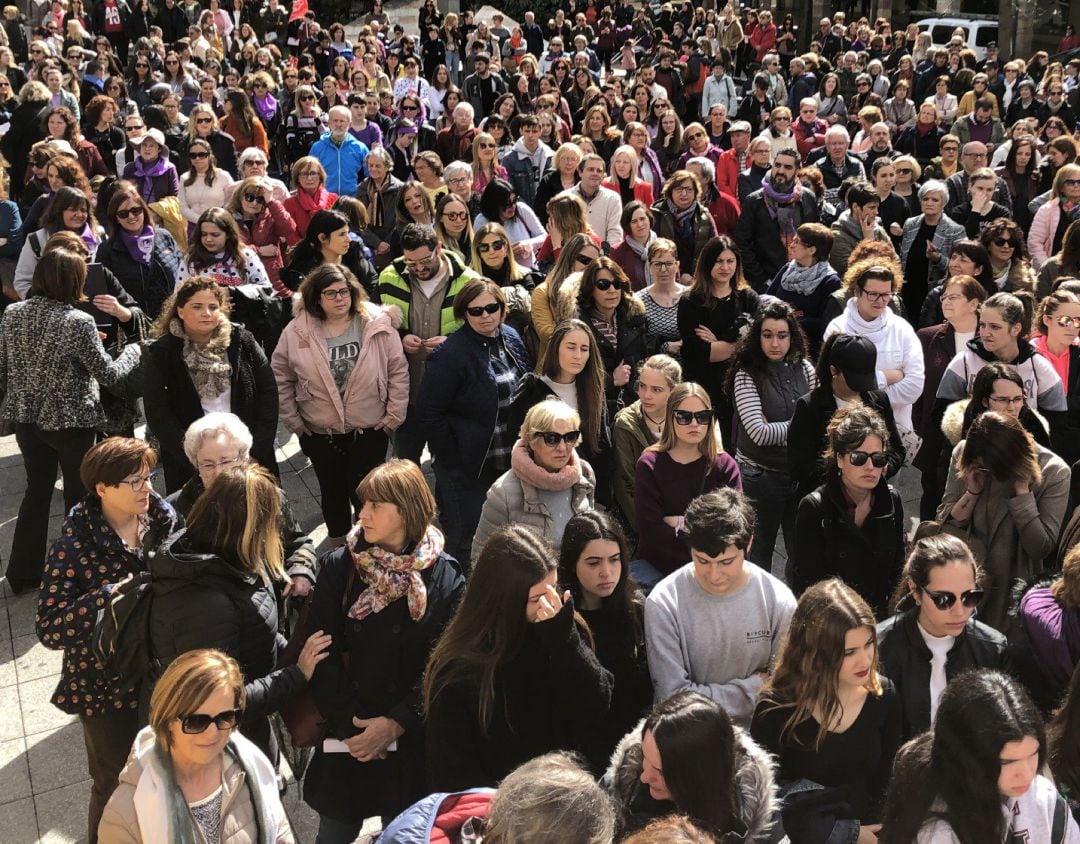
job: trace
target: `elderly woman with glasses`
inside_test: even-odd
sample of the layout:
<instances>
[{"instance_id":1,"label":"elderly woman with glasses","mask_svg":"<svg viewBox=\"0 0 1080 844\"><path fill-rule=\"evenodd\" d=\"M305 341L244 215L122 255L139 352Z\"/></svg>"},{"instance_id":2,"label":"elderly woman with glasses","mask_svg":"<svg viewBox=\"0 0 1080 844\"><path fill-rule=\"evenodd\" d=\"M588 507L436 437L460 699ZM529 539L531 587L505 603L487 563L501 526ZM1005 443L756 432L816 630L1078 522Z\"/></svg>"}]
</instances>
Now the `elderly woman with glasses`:
<instances>
[{"instance_id":1,"label":"elderly woman with glasses","mask_svg":"<svg viewBox=\"0 0 1080 844\"><path fill-rule=\"evenodd\" d=\"M526 414L512 451L509 470L495 481L487 493L479 524L472 540L472 561L476 560L490 536L501 527L514 524L529 526L555 547L559 547L566 524L574 515L594 509L596 479L591 466L576 453L575 446L581 441L580 418L577 412L560 400L551 398L534 405Z\"/></svg>"},{"instance_id":2,"label":"elderly woman with glasses","mask_svg":"<svg viewBox=\"0 0 1080 844\"><path fill-rule=\"evenodd\" d=\"M1031 255L1033 267L1037 271L1050 257L1060 251L1070 214L1065 207L1072 208L1080 201L1080 164L1065 164L1058 171L1054 178L1050 199L1035 213L1028 236L1028 245Z\"/></svg>"},{"instance_id":3,"label":"elderly woman with glasses","mask_svg":"<svg viewBox=\"0 0 1080 844\"><path fill-rule=\"evenodd\" d=\"M701 186L693 174L685 170L677 170L665 183L661 194L663 198L653 206L654 229L659 237L667 238L675 243L678 250L681 280L685 285L691 282L697 255L716 234L715 224L709 211L700 201L702 195Z\"/></svg>"},{"instance_id":4,"label":"elderly woman with glasses","mask_svg":"<svg viewBox=\"0 0 1080 844\"><path fill-rule=\"evenodd\" d=\"M62 672L51 702L64 712L79 716L82 726L92 784L88 813L89 841L96 841L98 824L139 728L139 692L136 686L97 666L90 648L97 612L108 603L114 589L124 580L146 572L149 556L166 537L183 524L183 519L151 487L157 461L156 452L142 439L112 437L91 448L82 459L78 471L86 493L70 510L46 559L36 618L37 637L48 648L64 651Z\"/></svg>"},{"instance_id":5,"label":"elderly woman with glasses","mask_svg":"<svg viewBox=\"0 0 1080 844\"><path fill-rule=\"evenodd\" d=\"M194 650L178 658L163 675L150 702L149 725L136 735L130 759L102 819L101 840L136 842L195 840L252 841L261 830L261 840L275 844L292 844L295 839L278 792L276 770L255 745L236 730L249 703L240 664L220 650ZM170 813L170 807L183 806L185 811Z\"/></svg>"}]
</instances>

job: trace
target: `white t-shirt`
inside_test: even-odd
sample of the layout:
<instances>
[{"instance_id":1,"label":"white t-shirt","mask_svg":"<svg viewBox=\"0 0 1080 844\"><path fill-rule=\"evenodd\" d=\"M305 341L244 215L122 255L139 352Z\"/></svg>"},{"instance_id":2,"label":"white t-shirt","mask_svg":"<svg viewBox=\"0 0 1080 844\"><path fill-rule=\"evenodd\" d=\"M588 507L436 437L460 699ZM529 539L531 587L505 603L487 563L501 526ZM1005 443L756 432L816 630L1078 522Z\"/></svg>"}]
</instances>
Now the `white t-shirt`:
<instances>
[{"instance_id":1,"label":"white t-shirt","mask_svg":"<svg viewBox=\"0 0 1080 844\"><path fill-rule=\"evenodd\" d=\"M576 383L562 384L554 381L547 376L541 376L541 380L552 389L558 398L573 409L578 411L578 401Z\"/></svg>"},{"instance_id":2,"label":"white t-shirt","mask_svg":"<svg viewBox=\"0 0 1080 844\"><path fill-rule=\"evenodd\" d=\"M945 668L948 654L955 643L955 637L950 636L938 637L931 634L918 624L918 629L924 641L932 654L930 682L929 686L931 723L933 723L941 696L947 684L947 680Z\"/></svg>"}]
</instances>

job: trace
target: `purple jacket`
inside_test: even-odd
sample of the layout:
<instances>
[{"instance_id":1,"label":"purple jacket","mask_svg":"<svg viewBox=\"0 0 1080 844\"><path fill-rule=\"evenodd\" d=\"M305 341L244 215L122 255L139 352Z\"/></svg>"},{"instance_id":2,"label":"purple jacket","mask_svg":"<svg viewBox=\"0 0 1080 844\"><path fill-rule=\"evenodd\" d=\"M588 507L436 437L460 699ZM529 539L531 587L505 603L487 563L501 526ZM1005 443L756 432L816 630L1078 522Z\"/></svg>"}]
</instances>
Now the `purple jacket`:
<instances>
[{"instance_id":1,"label":"purple jacket","mask_svg":"<svg viewBox=\"0 0 1080 844\"><path fill-rule=\"evenodd\" d=\"M1080 659L1080 610L1063 607L1057 600L1049 587L1031 589L1021 600L1020 617L1034 655L1050 680L1061 690L1065 689Z\"/></svg>"}]
</instances>

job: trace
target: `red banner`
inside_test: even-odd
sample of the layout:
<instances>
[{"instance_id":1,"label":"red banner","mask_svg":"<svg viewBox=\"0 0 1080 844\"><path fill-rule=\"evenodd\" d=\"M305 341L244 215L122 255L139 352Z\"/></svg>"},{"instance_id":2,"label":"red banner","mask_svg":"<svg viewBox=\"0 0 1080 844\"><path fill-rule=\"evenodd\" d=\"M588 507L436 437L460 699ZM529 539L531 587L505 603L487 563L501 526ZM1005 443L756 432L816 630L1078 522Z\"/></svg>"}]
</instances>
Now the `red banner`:
<instances>
[{"instance_id":1,"label":"red banner","mask_svg":"<svg viewBox=\"0 0 1080 844\"><path fill-rule=\"evenodd\" d=\"M303 18L308 13L309 9L308 0L294 0L291 13L289 19L291 21Z\"/></svg>"}]
</instances>

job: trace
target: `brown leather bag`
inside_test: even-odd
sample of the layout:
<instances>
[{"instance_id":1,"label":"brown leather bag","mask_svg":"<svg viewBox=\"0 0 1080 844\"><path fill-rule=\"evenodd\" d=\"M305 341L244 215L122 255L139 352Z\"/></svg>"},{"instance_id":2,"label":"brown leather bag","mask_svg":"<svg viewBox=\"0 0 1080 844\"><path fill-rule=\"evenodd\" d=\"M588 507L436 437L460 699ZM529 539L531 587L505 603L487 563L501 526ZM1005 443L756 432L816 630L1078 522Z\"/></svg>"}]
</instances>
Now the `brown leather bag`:
<instances>
[{"instance_id":1,"label":"brown leather bag","mask_svg":"<svg viewBox=\"0 0 1080 844\"><path fill-rule=\"evenodd\" d=\"M299 697L282 709L281 714L292 744L295 748L311 748L319 746L325 737L326 726L324 718L318 709L310 685ZM316 590L312 589L305 598L289 641L280 658L280 666L295 665L306 641L313 632L310 622L310 612ZM348 597L355 581L356 569L349 558L349 570L340 605L343 616L348 603ZM349 667L349 654L344 650L342 657L346 672Z\"/></svg>"}]
</instances>

